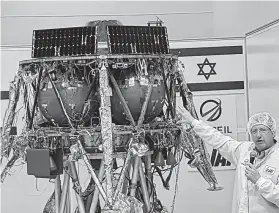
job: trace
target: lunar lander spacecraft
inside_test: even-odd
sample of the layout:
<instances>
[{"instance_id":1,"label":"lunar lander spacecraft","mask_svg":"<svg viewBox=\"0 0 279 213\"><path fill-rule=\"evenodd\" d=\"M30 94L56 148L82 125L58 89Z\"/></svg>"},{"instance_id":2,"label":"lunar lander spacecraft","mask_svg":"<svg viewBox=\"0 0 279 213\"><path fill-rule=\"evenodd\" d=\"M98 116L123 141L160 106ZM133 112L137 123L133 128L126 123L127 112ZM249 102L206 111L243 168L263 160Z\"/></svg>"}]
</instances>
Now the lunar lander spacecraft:
<instances>
[{"instance_id":1,"label":"lunar lander spacecraft","mask_svg":"<svg viewBox=\"0 0 279 213\"><path fill-rule=\"evenodd\" d=\"M177 55L170 54L167 30L160 22L149 22L147 26L126 26L115 20L93 21L81 27L37 30L33 30L32 59L19 62L19 68L10 87L10 98L1 137L1 156L9 157L9 161L1 175L2 183L16 159L23 158L27 164L27 173L38 178L55 179L55 190L45 207L44 212L71 213L69 190L73 190L76 195L77 205L76 212L84 213L103 212L124 213L137 212L166 212L156 194L153 179L154 172L159 174L165 188L169 188L169 182L173 169L178 166L183 156L189 159L188 164L197 168L209 185L209 190L220 190L214 174L203 142L190 127L177 125L176 98L182 98L183 105L197 119L191 93L183 76L183 65L179 61ZM25 125L21 134L14 136L10 134L19 97L24 99ZM83 160L92 179L85 190L82 190L75 164L79 160ZM112 175L118 161L122 161L122 168L118 176ZM168 175L166 179L162 176L162 166L167 167ZM68 184L73 181L73 189ZM176 97L178 91L180 96Z\"/></svg>"}]
</instances>

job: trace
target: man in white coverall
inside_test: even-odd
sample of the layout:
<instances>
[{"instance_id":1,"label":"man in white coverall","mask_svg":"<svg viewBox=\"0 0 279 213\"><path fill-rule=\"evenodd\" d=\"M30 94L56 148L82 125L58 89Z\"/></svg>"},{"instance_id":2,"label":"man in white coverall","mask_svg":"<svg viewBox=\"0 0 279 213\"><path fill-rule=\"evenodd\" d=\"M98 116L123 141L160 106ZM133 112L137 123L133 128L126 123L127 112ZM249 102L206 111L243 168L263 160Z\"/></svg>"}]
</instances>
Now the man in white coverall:
<instances>
[{"instance_id":1,"label":"man in white coverall","mask_svg":"<svg viewBox=\"0 0 279 213\"><path fill-rule=\"evenodd\" d=\"M275 140L276 130L276 123L269 113L258 113L250 117L247 127L252 138L253 142L239 142L228 136L224 135L210 126L199 120L194 119L186 109L182 109L177 113L181 115L181 119L178 123L191 125L193 129L201 138L205 142L220 152L220 154L236 166L236 171L233 200L232 213L279 213L279 143ZM256 155L255 159L253 155ZM254 161L252 165L251 161Z\"/></svg>"}]
</instances>

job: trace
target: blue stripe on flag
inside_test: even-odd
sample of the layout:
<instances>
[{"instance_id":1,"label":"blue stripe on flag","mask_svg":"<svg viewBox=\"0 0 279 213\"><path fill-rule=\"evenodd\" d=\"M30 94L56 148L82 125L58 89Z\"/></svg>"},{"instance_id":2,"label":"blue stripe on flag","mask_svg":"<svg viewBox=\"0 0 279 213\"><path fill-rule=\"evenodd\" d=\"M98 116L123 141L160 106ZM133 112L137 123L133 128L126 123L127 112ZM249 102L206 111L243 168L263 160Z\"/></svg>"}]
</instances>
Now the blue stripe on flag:
<instances>
[{"instance_id":1,"label":"blue stripe on flag","mask_svg":"<svg viewBox=\"0 0 279 213\"><path fill-rule=\"evenodd\" d=\"M217 47L207 47L189 48L185 48L171 49L170 52L172 54L178 55L179 57L190 56L197 56L216 55L226 55L243 54L243 47L241 46L221 46Z\"/></svg>"},{"instance_id":2,"label":"blue stripe on flag","mask_svg":"<svg viewBox=\"0 0 279 213\"><path fill-rule=\"evenodd\" d=\"M189 89L192 91L208 91L225 90L235 90L244 89L244 81L232 81L228 82L219 82L201 83L189 83L187 84ZM177 86L176 91L179 92L179 86Z\"/></svg>"}]
</instances>

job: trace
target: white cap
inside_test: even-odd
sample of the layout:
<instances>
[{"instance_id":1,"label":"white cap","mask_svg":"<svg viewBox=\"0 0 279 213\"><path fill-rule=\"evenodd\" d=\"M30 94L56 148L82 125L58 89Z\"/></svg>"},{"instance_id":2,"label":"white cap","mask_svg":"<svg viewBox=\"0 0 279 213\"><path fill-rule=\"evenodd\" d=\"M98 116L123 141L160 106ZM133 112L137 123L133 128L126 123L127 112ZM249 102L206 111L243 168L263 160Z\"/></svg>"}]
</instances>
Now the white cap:
<instances>
[{"instance_id":1,"label":"white cap","mask_svg":"<svg viewBox=\"0 0 279 213\"><path fill-rule=\"evenodd\" d=\"M263 125L269 128L271 131L274 137L275 137L276 133L276 122L275 120L269 113L265 112L260 112L262 113L257 113L253 115L249 118L249 121L247 125L247 128L251 135L251 129L256 125Z\"/></svg>"}]
</instances>

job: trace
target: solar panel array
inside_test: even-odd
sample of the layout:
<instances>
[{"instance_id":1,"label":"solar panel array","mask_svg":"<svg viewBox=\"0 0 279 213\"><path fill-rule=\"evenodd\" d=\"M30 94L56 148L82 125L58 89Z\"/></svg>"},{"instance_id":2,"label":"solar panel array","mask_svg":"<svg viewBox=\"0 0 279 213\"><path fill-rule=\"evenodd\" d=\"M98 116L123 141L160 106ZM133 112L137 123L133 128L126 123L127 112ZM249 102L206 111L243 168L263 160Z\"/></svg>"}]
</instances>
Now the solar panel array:
<instances>
[{"instance_id":1,"label":"solar panel array","mask_svg":"<svg viewBox=\"0 0 279 213\"><path fill-rule=\"evenodd\" d=\"M93 55L97 53L97 34L102 32L97 32L98 27L94 26L94 27L88 26L84 27L60 28L54 29L33 30L32 51L32 57L35 58L64 56L76 56ZM168 36L166 27L160 26L138 26L108 25L105 30L108 40L107 38L108 54L170 54Z\"/></svg>"},{"instance_id":2,"label":"solar panel array","mask_svg":"<svg viewBox=\"0 0 279 213\"><path fill-rule=\"evenodd\" d=\"M108 41L110 53L115 54L169 54L169 48L167 32L166 27L160 27L138 26L107 26L108 37Z\"/></svg>"},{"instance_id":3,"label":"solar panel array","mask_svg":"<svg viewBox=\"0 0 279 213\"><path fill-rule=\"evenodd\" d=\"M40 30L33 30L32 54L33 58L45 57L66 56L90 55L96 53L96 27L75 27L71 28L48 29Z\"/></svg>"}]
</instances>

